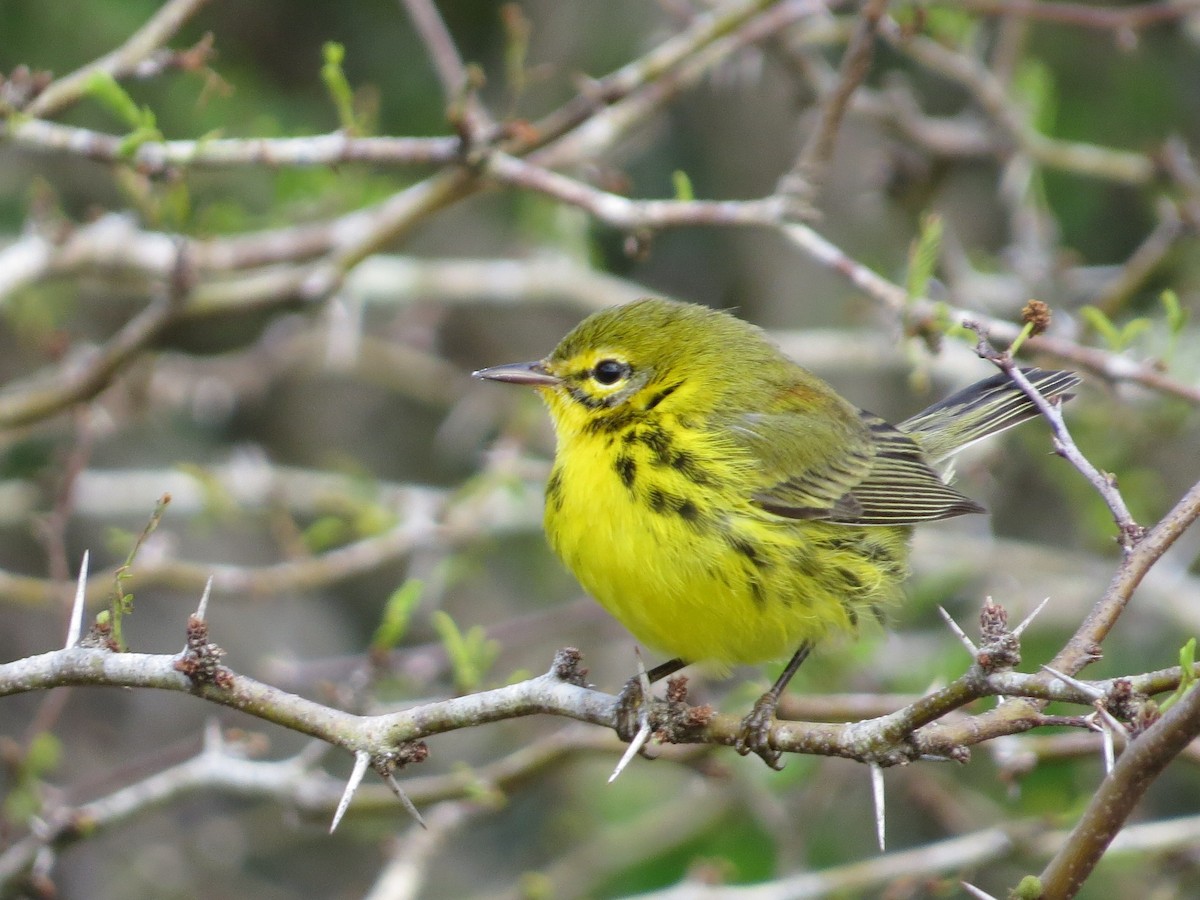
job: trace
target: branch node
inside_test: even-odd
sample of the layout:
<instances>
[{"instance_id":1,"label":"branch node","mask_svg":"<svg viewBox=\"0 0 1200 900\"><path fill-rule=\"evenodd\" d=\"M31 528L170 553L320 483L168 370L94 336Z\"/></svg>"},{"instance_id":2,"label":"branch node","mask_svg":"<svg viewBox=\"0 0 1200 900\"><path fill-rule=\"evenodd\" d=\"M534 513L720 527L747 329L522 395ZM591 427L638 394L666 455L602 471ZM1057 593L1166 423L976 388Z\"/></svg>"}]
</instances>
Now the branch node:
<instances>
[{"instance_id":1,"label":"branch node","mask_svg":"<svg viewBox=\"0 0 1200 900\"><path fill-rule=\"evenodd\" d=\"M981 647L975 655L976 664L987 674L1012 669L1020 663L1020 646L1018 638L1007 628L1008 614L1004 607L994 602L991 596L987 596L980 613Z\"/></svg>"},{"instance_id":2,"label":"branch node","mask_svg":"<svg viewBox=\"0 0 1200 900\"><path fill-rule=\"evenodd\" d=\"M558 650L555 655L549 674L553 677L566 683L586 688L586 678L589 671L580 665L583 659L581 651L573 647L566 647Z\"/></svg>"},{"instance_id":3,"label":"branch node","mask_svg":"<svg viewBox=\"0 0 1200 900\"><path fill-rule=\"evenodd\" d=\"M191 615L188 621L186 645L180 656L173 665L176 670L182 673L197 686L210 684L222 689L229 689L234 681L232 672L219 664L219 659L225 655L225 651L215 644L209 641L209 631L207 623L196 615Z\"/></svg>"}]
</instances>

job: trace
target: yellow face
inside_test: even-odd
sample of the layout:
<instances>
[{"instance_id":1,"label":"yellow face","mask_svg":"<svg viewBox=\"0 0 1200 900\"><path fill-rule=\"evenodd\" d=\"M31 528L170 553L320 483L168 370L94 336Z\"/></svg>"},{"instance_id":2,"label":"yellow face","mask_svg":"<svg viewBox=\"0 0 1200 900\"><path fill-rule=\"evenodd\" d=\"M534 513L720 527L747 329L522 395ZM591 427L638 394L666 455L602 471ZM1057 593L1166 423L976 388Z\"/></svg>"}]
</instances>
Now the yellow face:
<instances>
[{"instance_id":1,"label":"yellow face","mask_svg":"<svg viewBox=\"0 0 1200 900\"><path fill-rule=\"evenodd\" d=\"M539 386L539 391L548 406L560 439L567 439L574 435L614 430L656 407L679 386L663 385L656 376L652 360L639 359L627 350L610 346L602 346L583 350L566 358L551 357L540 364L557 382Z\"/></svg>"}]
</instances>

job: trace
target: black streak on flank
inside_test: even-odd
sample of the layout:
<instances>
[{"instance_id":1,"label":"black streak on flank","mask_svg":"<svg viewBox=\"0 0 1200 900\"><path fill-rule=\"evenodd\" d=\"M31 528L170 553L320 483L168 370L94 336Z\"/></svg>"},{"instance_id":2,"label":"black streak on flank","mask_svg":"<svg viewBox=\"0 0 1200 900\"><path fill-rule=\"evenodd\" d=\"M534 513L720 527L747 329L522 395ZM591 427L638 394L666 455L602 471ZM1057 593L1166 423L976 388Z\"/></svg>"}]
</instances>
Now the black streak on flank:
<instances>
[{"instance_id":1,"label":"black streak on flank","mask_svg":"<svg viewBox=\"0 0 1200 900\"><path fill-rule=\"evenodd\" d=\"M702 518L701 510L692 500L663 490L659 488L653 488L646 494L646 499L652 511L661 514L675 513L691 525L696 525Z\"/></svg>"},{"instance_id":2,"label":"black streak on flank","mask_svg":"<svg viewBox=\"0 0 1200 900\"><path fill-rule=\"evenodd\" d=\"M714 484L713 480L692 454L686 451L677 451L670 455L669 465L677 471L685 478L694 484L701 486L710 486Z\"/></svg>"},{"instance_id":3,"label":"black streak on flank","mask_svg":"<svg viewBox=\"0 0 1200 900\"><path fill-rule=\"evenodd\" d=\"M768 562L760 556L753 544L741 538L727 534L725 537L732 549L746 557L756 568L762 569L768 567Z\"/></svg>"},{"instance_id":4,"label":"black streak on flank","mask_svg":"<svg viewBox=\"0 0 1200 900\"><path fill-rule=\"evenodd\" d=\"M546 498L548 503L557 511L561 510L562 504L562 470L557 468L552 471L546 487Z\"/></svg>"},{"instance_id":5,"label":"black streak on flank","mask_svg":"<svg viewBox=\"0 0 1200 900\"><path fill-rule=\"evenodd\" d=\"M636 461L628 455L621 454L617 456L614 466L615 471L626 488L632 490L636 479Z\"/></svg>"},{"instance_id":6,"label":"black streak on flank","mask_svg":"<svg viewBox=\"0 0 1200 900\"><path fill-rule=\"evenodd\" d=\"M761 584L757 578L753 576L749 578L748 582L754 602L760 608L765 606L765 598L763 593Z\"/></svg>"}]
</instances>

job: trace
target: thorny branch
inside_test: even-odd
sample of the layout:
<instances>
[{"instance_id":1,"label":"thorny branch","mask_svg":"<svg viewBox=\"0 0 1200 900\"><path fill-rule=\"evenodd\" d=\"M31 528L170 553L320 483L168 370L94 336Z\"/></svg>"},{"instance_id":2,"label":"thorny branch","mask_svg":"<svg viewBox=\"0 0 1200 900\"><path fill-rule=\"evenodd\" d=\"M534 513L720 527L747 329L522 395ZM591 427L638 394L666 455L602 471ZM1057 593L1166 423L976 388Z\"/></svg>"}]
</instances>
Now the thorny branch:
<instances>
[{"instance_id":1,"label":"thorny branch","mask_svg":"<svg viewBox=\"0 0 1200 900\"><path fill-rule=\"evenodd\" d=\"M842 124L853 115L884 124L919 149L941 156L987 157L1147 190L1162 180L1172 193L1159 199L1159 225L1107 284L1098 303L1111 315L1196 229L1200 192L1187 149L1174 140L1161 152L1133 152L1041 134L1007 82L969 49L919 33L884 14L887 3L870 0L850 16L834 17L847 3L797 0L740 0L711 7L640 58L584 86L573 98L531 123L494 123L437 8L430 0L403 0L441 83L455 135L438 137L359 137L341 133L270 139L147 140L130 149L121 136L50 120L86 96L88 80L100 71L120 80L162 73L156 61L170 40L205 6L203 0L171 0L119 49L45 86L1 121L0 141L25 152L101 161L152 178L220 168L367 165L435 171L383 200L323 221L204 240L155 232L117 214L60 230L35 226L0 251L0 303L31 285L62 278L138 279L147 302L112 338L45 378L11 383L0 396L0 427L35 424L92 400L149 350L169 326L191 319L317 303L339 292L363 262L451 205L495 186L545 195L644 241L660 230L685 227L745 227L777 233L807 258L836 272L916 335L974 322L997 340L1012 341L1021 328L1004 318L915 296L798 219L785 177L774 194L749 200L631 199L562 170L594 162L673 99L742 51L778 36L793 53L845 43L840 69L816 86L825 103L794 170L812 181L829 164ZM1103 707L1134 727L1135 737L1041 878L1047 896L1069 896L1086 877L1152 779L1200 733L1200 702L1194 689L1158 720L1148 699L1180 685L1180 669L1074 684L1050 673L1016 673L1017 639L1002 628L984 641L965 674L937 690L865 720L833 723L778 722L771 735L777 749L894 765L929 756L965 760L970 747L1049 724L1083 725L1083 717L1048 716L1048 701ZM295 696L221 666L207 638L190 644L206 661L75 646L0 665L0 696L70 685L115 685L187 692L380 761L427 737L516 716L547 713L612 728L614 698L584 686L575 660L560 657L551 672L513 685L380 715L357 715ZM147 561L137 568L141 582L198 588L211 576L225 595L299 589L374 570L428 542L447 547L501 529L512 519L480 517L468 526L443 494L417 494L396 526L312 558L256 569ZM1060 453L1088 476L1111 508L1126 552L1108 588L1049 667L1070 677L1092 662L1146 573L1200 515L1199 482L1155 526L1143 531L1133 522L1113 481L1093 469L1071 439L1057 407L1044 406ZM189 785L251 785L279 799L290 794L327 812L339 793L329 779L313 776L311 755L246 771L215 743L190 765L84 812L107 824ZM1023 0L966 0L959 6L976 14L1110 31L1125 46L1143 29L1196 15L1195 2L1147 3L1121 9ZM1200 405L1200 388L1156 364L1054 332L1030 338L1024 347L1116 382L1129 382ZM916 92L905 86L865 88L876 38L920 68L962 88L975 108L968 116L943 117L926 113ZM684 744L732 744L739 719L689 705L677 694L653 707L660 738ZM0 886L34 866L39 852L79 838L78 819L63 819L11 847L0 859ZM959 864L1009 852L1012 835L990 831L946 850ZM39 603L56 594L57 585L0 571L0 591ZM404 789L420 802L463 798L468 785L410 778ZM518 778L545 762L535 745L503 769ZM591 748L594 740L574 731L553 753ZM1009 699L993 710L967 714L966 705L992 695ZM84 587L91 596L112 579L106 572ZM444 813L444 828L458 827L461 811ZM1020 372L1007 356L999 361L1019 384ZM591 303L606 302L613 292L600 288Z\"/></svg>"}]
</instances>

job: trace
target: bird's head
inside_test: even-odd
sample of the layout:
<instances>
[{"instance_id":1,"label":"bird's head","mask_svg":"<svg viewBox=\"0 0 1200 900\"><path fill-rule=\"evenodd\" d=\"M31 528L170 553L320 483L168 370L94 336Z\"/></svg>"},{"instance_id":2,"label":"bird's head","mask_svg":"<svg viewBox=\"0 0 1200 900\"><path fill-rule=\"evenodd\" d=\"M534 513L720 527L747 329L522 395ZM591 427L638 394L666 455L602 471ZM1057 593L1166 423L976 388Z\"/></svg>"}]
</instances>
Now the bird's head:
<instances>
[{"instance_id":1,"label":"bird's head","mask_svg":"<svg viewBox=\"0 0 1200 900\"><path fill-rule=\"evenodd\" d=\"M721 405L731 386L757 384L765 369L775 369L782 361L778 351L764 339L759 329L728 314L697 305L657 299L646 299L594 313L568 334L548 357L536 362L501 365L474 372L474 377L535 387L546 400L560 435L584 431L611 430L657 411L703 417Z\"/></svg>"}]
</instances>

